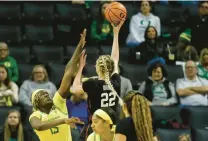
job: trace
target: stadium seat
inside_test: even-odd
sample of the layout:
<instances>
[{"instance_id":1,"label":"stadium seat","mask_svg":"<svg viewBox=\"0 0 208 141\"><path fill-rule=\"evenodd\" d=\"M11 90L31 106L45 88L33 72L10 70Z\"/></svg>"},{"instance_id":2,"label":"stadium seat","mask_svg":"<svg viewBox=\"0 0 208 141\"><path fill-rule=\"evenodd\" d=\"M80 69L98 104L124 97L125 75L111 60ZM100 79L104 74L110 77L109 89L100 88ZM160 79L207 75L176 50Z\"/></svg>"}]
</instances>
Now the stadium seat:
<instances>
[{"instance_id":1,"label":"stadium seat","mask_svg":"<svg viewBox=\"0 0 208 141\"><path fill-rule=\"evenodd\" d=\"M56 19L62 20L73 21L82 20L86 20L87 18L87 14L84 8L85 8L84 5L77 5L73 4L75 5L64 3L56 3Z\"/></svg>"},{"instance_id":2,"label":"stadium seat","mask_svg":"<svg viewBox=\"0 0 208 141\"><path fill-rule=\"evenodd\" d=\"M48 65L49 71L50 81L51 81L58 87L60 84L64 74L65 66L66 65L56 64L51 63Z\"/></svg>"},{"instance_id":3,"label":"stadium seat","mask_svg":"<svg viewBox=\"0 0 208 141\"><path fill-rule=\"evenodd\" d=\"M147 68L146 70L147 66L145 65L136 65L124 63L123 65L122 63L123 69L123 76L129 78L131 80L133 87L135 87L141 84L141 82L147 79Z\"/></svg>"},{"instance_id":4,"label":"stadium seat","mask_svg":"<svg viewBox=\"0 0 208 141\"><path fill-rule=\"evenodd\" d=\"M159 137L160 141L177 141L179 140L179 136L184 134L188 134L191 135L191 131L188 129L157 129L156 133L155 134ZM201 141L200 139L199 141Z\"/></svg>"},{"instance_id":5,"label":"stadium seat","mask_svg":"<svg viewBox=\"0 0 208 141\"><path fill-rule=\"evenodd\" d=\"M19 86L24 82L22 81L29 79L32 73L33 65L27 64L18 64L19 74L19 79L17 83Z\"/></svg>"},{"instance_id":6,"label":"stadium seat","mask_svg":"<svg viewBox=\"0 0 208 141\"><path fill-rule=\"evenodd\" d=\"M27 2L23 4L23 17L24 19L33 20L52 20L53 18L54 13L53 4L51 3L33 3Z\"/></svg>"},{"instance_id":7,"label":"stadium seat","mask_svg":"<svg viewBox=\"0 0 208 141\"><path fill-rule=\"evenodd\" d=\"M194 140L192 141L207 141L208 137L208 129L196 129L194 132Z\"/></svg>"},{"instance_id":8,"label":"stadium seat","mask_svg":"<svg viewBox=\"0 0 208 141\"><path fill-rule=\"evenodd\" d=\"M191 5L187 5L183 7L186 8L186 12L187 16L186 14L187 18L189 16L197 16L198 12L198 6L193 4L189 4Z\"/></svg>"},{"instance_id":9,"label":"stadium seat","mask_svg":"<svg viewBox=\"0 0 208 141\"><path fill-rule=\"evenodd\" d=\"M86 65L83 71L83 75L86 77L88 77L97 76L96 71L95 65L90 64L86 64Z\"/></svg>"},{"instance_id":10,"label":"stadium seat","mask_svg":"<svg viewBox=\"0 0 208 141\"><path fill-rule=\"evenodd\" d=\"M91 4L89 11L90 9L90 14L94 20L95 19L99 16L100 11L99 13L100 2L98 1L93 1L92 6Z\"/></svg>"},{"instance_id":11,"label":"stadium seat","mask_svg":"<svg viewBox=\"0 0 208 141\"><path fill-rule=\"evenodd\" d=\"M138 13L139 11L139 6L136 5L132 3L130 3L127 1L122 1L124 2L120 2L126 7L127 13L127 19L130 20L132 16Z\"/></svg>"},{"instance_id":12,"label":"stadium seat","mask_svg":"<svg viewBox=\"0 0 208 141\"><path fill-rule=\"evenodd\" d=\"M178 39L179 26L175 25L174 26L166 25L162 25L161 28L161 36L162 38L160 39L164 39L172 42L174 41L177 41Z\"/></svg>"},{"instance_id":13,"label":"stadium seat","mask_svg":"<svg viewBox=\"0 0 208 141\"><path fill-rule=\"evenodd\" d=\"M201 128L203 129L208 127L208 107L206 106L188 106L183 108L183 112L186 113L185 118L184 117L183 121L187 121L191 128L192 127L194 129Z\"/></svg>"},{"instance_id":14,"label":"stadium seat","mask_svg":"<svg viewBox=\"0 0 208 141\"><path fill-rule=\"evenodd\" d=\"M183 70L182 66L176 65L178 66L174 65L170 65L168 66L167 66L168 80L174 83L175 83L178 78L183 78L184 77Z\"/></svg>"},{"instance_id":15,"label":"stadium seat","mask_svg":"<svg viewBox=\"0 0 208 141\"><path fill-rule=\"evenodd\" d=\"M177 106L151 106L152 119L154 123L154 121L164 120L168 120L175 119L180 121L181 120L180 117L180 108Z\"/></svg>"},{"instance_id":16,"label":"stadium seat","mask_svg":"<svg viewBox=\"0 0 208 141\"><path fill-rule=\"evenodd\" d=\"M9 111L13 109L15 109L19 111L20 111L20 107L15 106L9 107L5 107L1 106L0 111L1 115L0 122L0 126L1 128L3 124L4 125L6 119Z\"/></svg>"},{"instance_id":17,"label":"stadium seat","mask_svg":"<svg viewBox=\"0 0 208 141\"><path fill-rule=\"evenodd\" d=\"M58 63L62 64L64 59L64 54L63 47L59 46L48 46L38 45L34 45L33 47L32 45L32 50L34 55L37 60L38 63L46 64L51 63Z\"/></svg>"},{"instance_id":18,"label":"stadium seat","mask_svg":"<svg viewBox=\"0 0 208 141\"><path fill-rule=\"evenodd\" d=\"M87 59L87 63L94 64L95 64L96 61L99 56L98 49L94 46L86 46ZM72 56L76 48L76 46L67 46L66 49L66 54L65 55L67 59L70 59Z\"/></svg>"},{"instance_id":19,"label":"stadium seat","mask_svg":"<svg viewBox=\"0 0 208 141\"><path fill-rule=\"evenodd\" d=\"M125 47L120 47L119 50L120 54L119 61L121 63L127 63L128 61L128 56L129 48ZM113 46L102 46L101 49L101 53L99 54L104 55L111 55L112 47Z\"/></svg>"},{"instance_id":20,"label":"stadium seat","mask_svg":"<svg viewBox=\"0 0 208 141\"><path fill-rule=\"evenodd\" d=\"M2 23L3 21L4 20L20 20L21 18L21 13L20 4L10 3L1 3L0 6L0 18Z\"/></svg>"},{"instance_id":21,"label":"stadium seat","mask_svg":"<svg viewBox=\"0 0 208 141\"><path fill-rule=\"evenodd\" d=\"M162 5L156 4L154 8L155 8L155 15L156 15L160 18L162 25L176 25L176 24L180 25L185 20L183 16L185 9L183 7L179 6Z\"/></svg>"},{"instance_id":22,"label":"stadium seat","mask_svg":"<svg viewBox=\"0 0 208 141\"><path fill-rule=\"evenodd\" d=\"M52 41L54 37L53 33L53 29L52 26L48 25L49 26L43 25L25 25L24 40L27 41L37 43L37 42L39 43Z\"/></svg>"},{"instance_id":23,"label":"stadium seat","mask_svg":"<svg viewBox=\"0 0 208 141\"><path fill-rule=\"evenodd\" d=\"M128 58L129 48L125 47L120 47L120 53L119 62L122 62L120 63L124 62L128 62Z\"/></svg>"},{"instance_id":24,"label":"stadium seat","mask_svg":"<svg viewBox=\"0 0 208 141\"><path fill-rule=\"evenodd\" d=\"M112 47L113 46L101 46L101 50L100 55L111 55Z\"/></svg>"},{"instance_id":25,"label":"stadium seat","mask_svg":"<svg viewBox=\"0 0 208 141\"><path fill-rule=\"evenodd\" d=\"M20 26L13 25L7 26L9 25L0 25L0 40L3 41L7 42L8 43L19 43L21 40L21 31Z\"/></svg>"},{"instance_id":26,"label":"stadium seat","mask_svg":"<svg viewBox=\"0 0 208 141\"><path fill-rule=\"evenodd\" d=\"M62 24L57 24L59 25L56 25L55 29L54 38L56 42L56 43L61 44L71 44L71 43L73 40L72 36L73 37L74 37L72 33L72 27L73 29L72 25L68 25L64 24L66 25Z\"/></svg>"},{"instance_id":27,"label":"stadium seat","mask_svg":"<svg viewBox=\"0 0 208 141\"><path fill-rule=\"evenodd\" d=\"M67 45L66 50L65 54L66 53L65 55L67 59L70 59L72 56L76 48L76 46L68 46Z\"/></svg>"},{"instance_id":28,"label":"stadium seat","mask_svg":"<svg viewBox=\"0 0 208 141\"><path fill-rule=\"evenodd\" d=\"M22 64L20 63L25 64L30 63L30 51L29 47L25 46L10 46L9 49L10 55L16 59L17 63L18 64Z\"/></svg>"},{"instance_id":29,"label":"stadium seat","mask_svg":"<svg viewBox=\"0 0 208 141\"><path fill-rule=\"evenodd\" d=\"M92 46L86 46L87 60L86 58L87 63L90 63L95 65L96 63L97 58L98 60L99 55L99 51L96 47Z\"/></svg>"}]
</instances>

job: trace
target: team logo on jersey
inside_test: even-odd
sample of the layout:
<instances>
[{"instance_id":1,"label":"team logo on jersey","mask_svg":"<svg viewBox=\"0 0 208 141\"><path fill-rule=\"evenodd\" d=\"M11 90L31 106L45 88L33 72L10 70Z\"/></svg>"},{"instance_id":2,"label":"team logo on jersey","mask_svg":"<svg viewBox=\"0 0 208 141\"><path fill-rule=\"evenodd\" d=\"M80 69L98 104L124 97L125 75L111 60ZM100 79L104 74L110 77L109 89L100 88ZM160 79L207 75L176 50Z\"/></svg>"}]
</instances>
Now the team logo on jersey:
<instances>
[{"instance_id":1,"label":"team logo on jersey","mask_svg":"<svg viewBox=\"0 0 208 141\"><path fill-rule=\"evenodd\" d=\"M52 127L54 128L50 128L51 134L55 134L59 133L59 128L57 127Z\"/></svg>"},{"instance_id":2,"label":"team logo on jersey","mask_svg":"<svg viewBox=\"0 0 208 141\"><path fill-rule=\"evenodd\" d=\"M6 67L11 67L11 63L9 62L5 62L4 65Z\"/></svg>"}]
</instances>

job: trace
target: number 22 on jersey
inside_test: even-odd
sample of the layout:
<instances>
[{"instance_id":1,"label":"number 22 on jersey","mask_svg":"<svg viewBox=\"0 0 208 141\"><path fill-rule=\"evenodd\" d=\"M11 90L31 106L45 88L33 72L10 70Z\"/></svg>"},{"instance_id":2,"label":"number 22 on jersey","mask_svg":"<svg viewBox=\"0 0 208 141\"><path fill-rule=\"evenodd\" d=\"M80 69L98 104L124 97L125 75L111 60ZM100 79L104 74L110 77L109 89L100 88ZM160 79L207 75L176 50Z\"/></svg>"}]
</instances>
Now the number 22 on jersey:
<instances>
[{"instance_id":1,"label":"number 22 on jersey","mask_svg":"<svg viewBox=\"0 0 208 141\"><path fill-rule=\"evenodd\" d=\"M109 92L111 93L102 93L101 96L101 107L104 107L115 106L116 102L116 95L112 93L114 92Z\"/></svg>"}]
</instances>

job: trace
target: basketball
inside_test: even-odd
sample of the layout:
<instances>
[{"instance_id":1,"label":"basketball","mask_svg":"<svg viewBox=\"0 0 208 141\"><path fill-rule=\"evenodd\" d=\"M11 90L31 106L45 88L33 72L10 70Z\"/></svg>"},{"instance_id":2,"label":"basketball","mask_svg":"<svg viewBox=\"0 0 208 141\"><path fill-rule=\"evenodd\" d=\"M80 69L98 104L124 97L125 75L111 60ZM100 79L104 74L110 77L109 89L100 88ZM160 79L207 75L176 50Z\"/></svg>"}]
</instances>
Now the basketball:
<instances>
[{"instance_id":1,"label":"basketball","mask_svg":"<svg viewBox=\"0 0 208 141\"><path fill-rule=\"evenodd\" d=\"M113 2L111 3L106 7L105 12L105 18L111 23L117 24L116 25L120 23L120 22L124 17L125 19L127 15L127 11L124 5L118 2Z\"/></svg>"}]
</instances>

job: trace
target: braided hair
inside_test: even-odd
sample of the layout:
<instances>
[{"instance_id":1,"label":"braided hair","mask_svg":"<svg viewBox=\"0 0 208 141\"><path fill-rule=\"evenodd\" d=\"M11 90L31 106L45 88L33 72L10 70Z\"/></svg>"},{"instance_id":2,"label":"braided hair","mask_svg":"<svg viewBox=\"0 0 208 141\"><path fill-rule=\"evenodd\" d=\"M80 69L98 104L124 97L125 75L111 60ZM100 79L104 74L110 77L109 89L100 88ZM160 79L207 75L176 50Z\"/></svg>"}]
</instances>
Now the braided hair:
<instances>
[{"instance_id":1,"label":"braided hair","mask_svg":"<svg viewBox=\"0 0 208 141\"><path fill-rule=\"evenodd\" d=\"M33 110L35 111L40 110L40 106L39 105L41 97L42 99L42 95L43 95L48 92L45 92L47 91L42 90L38 92L37 93L34 97L32 104L33 104ZM32 100L32 99L31 98L31 100Z\"/></svg>"},{"instance_id":2,"label":"braided hair","mask_svg":"<svg viewBox=\"0 0 208 141\"><path fill-rule=\"evenodd\" d=\"M151 112L148 104L148 100L143 96L138 93L139 92L133 91L129 91L128 93L123 99L127 107L127 109L129 113L132 117L134 124L135 129L137 137L137 141L153 141L153 132L152 123Z\"/></svg>"},{"instance_id":3,"label":"braided hair","mask_svg":"<svg viewBox=\"0 0 208 141\"><path fill-rule=\"evenodd\" d=\"M98 66L99 72L100 73L104 76L105 83L107 84L115 96L117 96L119 100L120 105L122 105L122 100L115 90L110 80L110 78L115 69L115 65L114 60L110 57L112 56L106 55L102 55L97 59L96 64L97 68Z\"/></svg>"}]
</instances>

